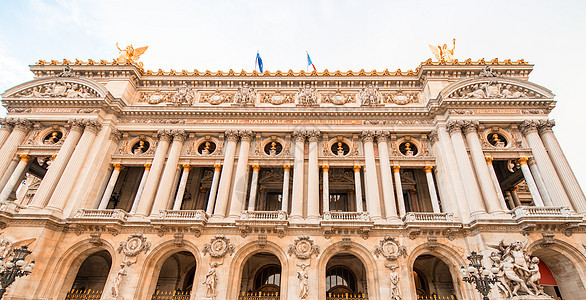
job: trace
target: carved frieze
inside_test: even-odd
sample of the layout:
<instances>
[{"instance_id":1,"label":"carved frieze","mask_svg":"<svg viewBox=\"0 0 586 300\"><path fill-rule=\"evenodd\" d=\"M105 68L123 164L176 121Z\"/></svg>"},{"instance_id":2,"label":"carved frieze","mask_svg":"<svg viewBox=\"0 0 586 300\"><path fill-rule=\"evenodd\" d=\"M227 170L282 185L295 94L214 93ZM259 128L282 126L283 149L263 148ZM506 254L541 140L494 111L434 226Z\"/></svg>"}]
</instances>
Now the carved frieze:
<instances>
[{"instance_id":1,"label":"carved frieze","mask_svg":"<svg viewBox=\"0 0 586 300\"><path fill-rule=\"evenodd\" d=\"M247 106L254 105L255 102L257 97L257 93L255 89L247 84L246 83L239 88L234 96L234 103L237 105L243 106Z\"/></svg>"},{"instance_id":2,"label":"carved frieze","mask_svg":"<svg viewBox=\"0 0 586 300\"><path fill-rule=\"evenodd\" d=\"M371 84L369 84L369 85L361 90L359 94L360 104L363 106L377 106L381 105L382 100L382 96L378 88L376 88Z\"/></svg>"},{"instance_id":3,"label":"carved frieze","mask_svg":"<svg viewBox=\"0 0 586 300\"><path fill-rule=\"evenodd\" d=\"M404 105L412 103L418 103L419 101L419 93L415 92L402 92L400 89L399 91L392 93L384 93L383 98L385 103L390 103L400 105Z\"/></svg>"},{"instance_id":4,"label":"carved frieze","mask_svg":"<svg viewBox=\"0 0 586 300\"><path fill-rule=\"evenodd\" d=\"M374 250L374 254L378 257L381 255L388 260L395 260L401 256L405 257L407 254L405 246L401 246L397 240L393 237L388 236L380 241L379 245L375 246Z\"/></svg>"},{"instance_id":5,"label":"carved frieze","mask_svg":"<svg viewBox=\"0 0 586 300\"><path fill-rule=\"evenodd\" d=\"M295 95L296 94L290 93L282 93L282 92L278 90L273 93L265 93L261 94L260 102L263 103L269 103L275 105L280 105L285 104L294 103Z\"/></svg>"},{"instance_id":6,"label":"carved frieze","mask_svg":"<svg viewBox=\"0 0 586 300\"><path fill-rule=\"evenodd\" d=\"M352 103L355 101L355 97L351 94L343 93L339 90L335 91L337 92L331 93L327 93L322 96L322 102L325 103L331 103L337 105L343 105L347 103Z\"/></svg>"},{"instance_id":7,"label":"carved frieze","mask_svg":"<svg viewBox=\"0 0 586 300\"><path fill-rule=\"evenodd\" d=\"M93 88L77 83L61 81L55 81L53 82L31 87L10 96L12 97L27 98L99 98L100 96L98 92Z\"/></svg>"},{"instance_id":8,"label":"carved frieze","mask_svg":"<svg viewBox=\"0 0 586 300\"><path fill-rule=\"evenodd\" d=\"M294 240L294 244L289 245L288 251L289 255L295 255L299 259L309 259L314 254L319 256L319 247L314 244L313 240L310 239L309 236L301 236Z\"/></svg>"},{"instance_id":9,"label":"carved frieze","mask_svg":"<svg viewBox=\"0 0 586 300\"><path fill-rule=\"evenodd\" d=\"M516 85L508 83L501 83L497 81L492 81L488 82L480 82L465 86L451 93L447 98L467 98L490 99L512 99L535 98L543 98L544 96L532 90Z\"/></svg>"},{"instance_id":10,"label":"carved frieze","mask_svg":"<svg viewBox=\"0 0 586 300\"><path fill-rule=\"evenodd\" d=\"M234 245L230 243L230 239L222 235L216 235L211 241L209 244L205 244L203 250L204 255L208 252L212 258L221 258L228 254L232 255L235 249Z\"/></svg>"},{"instance_id":11,"label":"carved frieze","mask_svg":"<svg viewBox=\"0 0 586 300\"><path fill-rule=\"evenodd\" d=\"M202 103L208 103L213 105L217 105L230 102L232 98L232 95L230 95L223 93L218 90L217 90L213 92L201 92L201 94L199 102Z\"/></svg>"},{"instance_id":12,"label":"carved frieze","mask_svg":"<svg viewBox=\"0 0 586 300\"><path fill-rule=\"evenodd\" d=\"M318 96L316 91L313 87L312 89L308 83L305 87L299 89L296 95L297 101L297 103L301 106L313 106L317 105L317 102Z\"/></svg>"}]
</instances>

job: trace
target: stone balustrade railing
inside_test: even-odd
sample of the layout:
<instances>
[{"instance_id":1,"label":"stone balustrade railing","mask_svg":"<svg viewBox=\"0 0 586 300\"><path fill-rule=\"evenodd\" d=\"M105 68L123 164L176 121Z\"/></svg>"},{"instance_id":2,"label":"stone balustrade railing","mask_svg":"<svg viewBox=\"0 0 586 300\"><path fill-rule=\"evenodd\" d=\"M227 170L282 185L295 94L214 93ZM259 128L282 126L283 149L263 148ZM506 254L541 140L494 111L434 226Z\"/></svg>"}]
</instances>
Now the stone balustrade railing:
<instances>
[{"instance_id":1,"label":"stone balustrade railing","mask_svg":"<svg viewBox=\"0 0 586 300\"><path fill-rule=\"evenodd\" d=\"M80 219L113 219L123 221L127 221L128 214L124 210L120 209L79 209L73 218Z\"/></svg>"},{"instance_id":2,"label":"stone balustrade railing","mask_svg":"<svg viewBox=\"0 0 586 300\"><path fill-rule=\"evenodd\" d=\"M242 211L241 213L240 220L287 220L287 213L283 211Z\"/></svg>"},{"instance_id":3,"label":"stone balustrade railing","mask_svg":"<svg viewBox=\"0 0 586 300\"><path fill-rule=\"evenodd\" d=\"M370 215L366 212L324 212L322 219L326 221L371 221Z\"/></svg>"},{"instance_id":4,"label":"stone balustrade railing","mask_svg":"<svg viewBox=\"0 0 586 300\"><path fill-rule=\"evenodd\" d=\"M515 207L511 212L514 218L527 217L570 217L572 214L572 210L567 207L540 207L524 206Z\"/></svg>"},{"instance_id":5,"label":"stone balustrade railing","mask_svg":"<svg viewBox=\"0 0 586 300\"><path fill-rule=\"evenodd\" d=\"M158 218L164 220L196 220L207 221L207 216L204 210L160 210Z\"/></svg>"},{"instance_id":6,"label":"stone balustrade railing","mask_svg":"<svg viewBox=\"0 0 586 300\"><path fill-rule=\"evenodd\" d=\"M451 213L441 213L421 212L409 212L403 217L403 221L408 222L454 222L454 215Z\"/></svg>"}]
</instances>

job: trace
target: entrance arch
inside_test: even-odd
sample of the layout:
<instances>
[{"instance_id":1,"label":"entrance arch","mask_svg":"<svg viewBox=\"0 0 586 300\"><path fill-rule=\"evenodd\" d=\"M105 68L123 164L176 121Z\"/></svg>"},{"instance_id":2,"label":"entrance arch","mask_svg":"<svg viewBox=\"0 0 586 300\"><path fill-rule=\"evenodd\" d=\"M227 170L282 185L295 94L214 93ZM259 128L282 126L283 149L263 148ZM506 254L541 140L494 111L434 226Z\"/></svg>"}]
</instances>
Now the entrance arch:
<instances>
[{"instance_id":1,"label":"entrance arch","mask_svg":"<svg viewBox=\"0 0 586 300\"><path fill-rule=\"evenodd\" d=\"M158 279L155 288L155 290L152 295L152 299L168 299L163 296L170 295L190 295L193 287L193 280L196 267L196 263L194 255L187 251L181 251L172 254L164 261L158 273ZM190 277L191 281L188 280Z\"/></svg>"},{"instance_id":2,"label":"entrance arch","mask_svg":"<svg viewBox=\"0 0 586 300\"><path fill-rule=\"evenodd\" d=\"M433 299L434 295L442 298L452 296L456 297L456 291L452 280L453 277L447 264L441 259L433 255L428 254L424 254L417 257L413 265L413 273L417 295L422 297L422 299Z\"/></svg>"},{"instance_id":3,"label":"entrance arch","mask_svg":"<svg viewBox=\"0 0 586 300\"><path fill-rule=\"evenodd\" d=\"M279 299L279 295L281 295L281 264L277 256L271 253L265 252L260 252L249 257L244 265L241 278L240 289L240 296L266 295L268 299Z\"/></svg>"},{"instance_id":4,"label":"entrance arch","mask_svg":"<svg viewBox=\"0 0 586 300\"><path fill-rule=\"evenodd\" d=\"M90 294L94 295L101 294L107 281L112 263L112 258L109 252L105 250L101 250L92 254L85 259L78 270L72 285L65 299L74 299L76 294Z\"/></svg>"}]
</instances>

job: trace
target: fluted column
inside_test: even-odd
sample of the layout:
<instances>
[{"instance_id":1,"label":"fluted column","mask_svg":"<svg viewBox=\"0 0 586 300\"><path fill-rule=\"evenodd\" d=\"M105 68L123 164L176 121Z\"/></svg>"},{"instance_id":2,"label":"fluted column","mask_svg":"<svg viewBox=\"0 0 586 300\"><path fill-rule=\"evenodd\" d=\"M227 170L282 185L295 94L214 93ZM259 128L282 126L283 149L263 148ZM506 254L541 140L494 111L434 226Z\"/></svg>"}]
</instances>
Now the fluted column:
<instances>
[{"instance_id":1,"label":"fluted column","mask_svg":"<svg viewBox=\"0 0 586 300\"><path fill-rule=\"evenodd\" d=\"M318 153L318 143L320 135L320 131L309 131L308 134L309 147L308 162L308 199L307 218L315 220L320 217L319 208L319 176Z\"/></svg>"},{"instance_id":2,"label":"fluted column","mask_svg":"<svg viewBox=\"0 0 586 300\"><path fill-rule=\"evenodd\" d=\"M495 172L493 164L492 165L493 158L489 156L486 156L485 159L489 172L490 177L493 184L495 188L497 196L498 199L502 208L506 210L508 209L505 200L501 187Z\"/></svg>"},{"instance_id":3,"label":"fluted column","mask_svg":"<svg viewBox=\"0 0 586 300\"><path fill-rule=\"evenodd\" d=\"M374 132L370 131L362 131L362 137L364 149L365 163L365 182L367 193L367 210L373 219L381 219L380 196L378 184L378 179L376 171L376 165L373 142L374 136Z\"/></svg>"},{"instance_id":4,"label":"fluted column","mask_svg":"<svg viewBox=\"0 0 586 300\"><path fill-rule=\"evenodd\" d=\"M246 189L248 182L248 162L250 151L250 145L253 135L251 130L244 130L240 132L241 139L240 148L233 187L231 198L229 217L234 218L238 218L241 214L246 195Z\"/></svg>"},{"instance_id":5,"label":"fluted column","mask_svg":"<svg viewBox=\"0 0 586 300\"><path fill-rule=\"evenodd\" d=\"M15 156L10 163L6 170L6 171L2 177L1 175L0 182L0 189L2 189L6 184L14 172L17 166L20 161L20 158Z\"/></svg>"},{"instance_id":6,"label":"fluted column","mask_svg":"<svg viewBox=\"0 0 586 300\"><path fill-rule=\"evenodd\" d=\"M167 205L173 188L174 188L173 184L177 171L177 167L184 143L187 136L186 132L183 130L173 130L173 140L169 152L166 164L165 164L158 189L154 201L153 207L151 211L151 215L156 215L162 210L167 209Z\"/></svg>"},{"instance_id":7,"label":"fluted column","mask_svg":"<svg viewBox=\"0 0 586 300\"><path fill-rule=\"evenodd\" d=\"M25 154L20 155L20 160L8 181L2 190L0 194L0 203L7 201L18 183L20 182L22 177L28 166L30 162L33 158Z\"/></svg>"},{"instance_id":8,"label":"fluted column","mask_svg":"<svg viewBox=\"0 0 586 300\"><path fill-rule=\"evenodd\" d=\"M378 151L379 157L380 171L382 184L383 198L384 205L386 218L397 218L397 210L396 206L392 180L390 161L388 142L389 131L381 131L377 133Z\"/></svg>"},{"instance_id":9,"label":"fluted column","mask_svg":"<svg viewBox=\"0 0 586 300\"><path fill-rule=\"evenodd\" d=\"M471 164L468 155L461 130L462 122L451 121L446 125L451 138L455 154L466 196L466 199L470 205L471 214L486 213L485 209L482 203L482 196Z\"/></svg>"},{"instance_id":10,"label":"fluted column","mask_svg":"<svg viewBox=\"0 0 586 300\"><path fill-rule=\"evenodd\" d=\"M464 121L464 130L470 151L472 159L480 187L489 213L502 212L503 210L498 199L495 187L492 181L482 148L478 135L478 121Z\"/></svg>"},{"instance_id":11,"label":"fluted column","mask_svg":"<svg viewBox=\"0 0 586 300\"><path fill-rule=\"evenodd\" d=\"M361 173L361 166L359 165L354 165L353 169L354 171L355 192L356 200L356 206L357 212L364 212L363 203L362 189L361 182L361 176L360 171Z\"/></svg>"},{"instance_id":12,"label":"fluted column","mask_svg":"<svg viewBox=\"0 0 586 300\"><path fill-rule=\"evenodd\" d=\"M43 178L37 191L31 202L31 207L38 208L44 208L49 200L57 184L81 137L83 129L85 125L83 120L71 120L67 123L71 124L70 130L66 138L57 155Z\"/></svg>"},{"instance_id":13,"label":"fluted column","mask_svg":"<svg viewBox=\"0 0 586 300\"><path fill-rule=\"evenodd\" d=\"M434 181L432 172L433 166L425 166L425 170L427 182L431 200L433 211L435 213L440 213L441 211L437 194Z\"/></svg>"},{"instance_id":14,"label":"fluted column","mask_svg":"<svg viewBox=\"0 0 586 300\"><path fill-rule=\"evenodd\" d=\"M172 210L180 210L183 202L183 198L189 174L191 167L189 164L184 164L179 185L174 202Z\"/></svg>"},{"instance_id":15,"label":"fluted column","mask_svg":"<svg viewBox=\"0 0 586 300\"><path fill-rule=\"evenodd\" d=\"M221 172L218 190L216 198L214 212L213 216L215 217L224 218L225 216L228 204L228 199L230 192L234 163L236 144L239 138L238 131L236 130L229 130L225 133L227 140L228 140L224 149L224 157L223 166Z\"/></svg>"},{"instance_id":16,"label":"fluted column","mask_svg":"<svg viewBox=\"0 0 586 300\"><path fill-rule=\"evenodd\" d=\"M6 171L10 163L15 155L17 148L21 145L30 129L31 129L32 123L25 119L16 119L12 121L14 123L14 127L12 131L0 149L0 175L3 175Z\"/></svg>"},{"instance_id":17,"label":"fluted column","mask_svg":"<svg viewBox=\"0 0 586 300\"><path fill-rule=\"evenodd\" d=\"M400 172L400 167L399 165L395 165L392 167L393 169L395 184L395 188L397 195L397 200L399 211L399 216L401 217L405 215L406 213L403 191L402 186Z\"/></svg>"},{"instance_id":18,"label":"fluted column","mask_svg":"<svg viewBox=\"0 0 586 300\"><path fill-rule=\"evenodd\" d=\"M519 127L521 131L525 136L528 143L531 149L538 168L542 176L550 196L555 205L562 206L572 207L572 206L561 182L542 141L538 133L539 121L524 121Z\"/></svg>"},{"instance_id":19,"label":"fluted column","mask_svg":"<svg viewBox=\"0 0 586 300\"><path fill-rule=\"evenodd\" d=\"M51 197L49 203L47 204L47 208L60 212L62 212L65 205L74 186L76 180L83 166L86 162L87 156L91 148L95 146L93 143L99 130L102 128L101 124L95 120L87 120L84 131L80 139L55 188L55 191Z\"/></svg>"},{"instance_id":20,"label":"fluted column","mask_svg":"<svg viewBox=\"0 0 586 300\"><path fill-rule=\"evenodd\" d=\"M534 159L532 158L527 161L536 184L541 197L543 201L545 206L553 206L553 203L549 194L546 187L537 165Z\"/></svg>"},{"instance_id":21,"label":"fluted column","mask_svg":"<svg viewBox=\"0 0 586 300\"><path fill-rule=\"evenodd\" d=\"M283 184L282 195L282 205L281 210L287 213L288 209L289 194L289 190L290 170L290 165L285 165L283 166L284 170Z\"/></svg>"},{"instance_id":22,"label":"fluted column","mask_svg":"<svg viewBox=\"0 0 586 300\"><path fill-rule=\"evenodd\" d=\"M563 185L571 203L578 213L582 213L586 212L586 198L560 146L551 128L556 125L554 120L548 120L546 121L540 122L539 131L540 134L545 147L547 149L552 162Z\"/></svg>"},{"instance_id":23,"label":"fluted column","mask_svg":"<svg viewBox=\"0 0 586 300\"><path fill-rule=\"evenodd\" d=\"M534 204L539 207L543 207L544 205L543 201L540 195L536 184L527 163L529 158L525 157L520 157L519 159L519 163L526 182L533 199Z\"/></svg>"},{"instance_id":24,"label":"fluted column","mask_svg":"<svg viewBox=\"0 0 586 300\"><path fill-rule=\"evenodd\" d=\"M256 164L252 166L253 171L251 180L250 197L249 195L248 211L254 211L255 209L256 201L256 197L258 185L258 179L260 167L258 164Z\"/></svg>"},{"instance_id":25,"label":"fluted column","mask_svg":"<svg viewBox=\"0 0 586 300\"><path fill-rule=\"evenodd\" d=\"M329 165L322 165L322 166L323 192L322 200L323 212L329 212L329 201L330 197L329 188Z\"/></svg>"},{"instance_id":26,"label":"fluted column","mask_svg":"<svg viewBox=\"0 0 586 300\"><path fill-rule=\"evenodd\" d=\"M111 197L113 191L116 185L121 169L123 168L121 164L117 163L113 164L114 168L111 175L106 188L99 204L98 209L106 209Z\"/></svg>"},{"instance_id":27,"label":"fluted column","mask_svg":"<svg viewBox=\"0 0 586 300\"><path fill-rule=\"evenodd\" d=\"M144 187L145 184L149 174L151 166L151 164L144 164L144 168L145 168L142 176L139 185L137 192L133 201L133 204L130 213L134 214L137 210Z\"/></svg>"},{"instance_id":28,"label":"fluted column","mask_svg":"<svg viewBox=\"0 0 586 300\"><path fill-rule=\"evenodd\" d=\"M223 165L217 164L214 165L214 170L212 182L209 196L207 204L206 211L207 215L212 215L214 210L214 207L216 199L216 195L218 188L218 186L220 175L221 170Z\"/></svg>"},{"instance_id":29,"label":"fluted column","mask_svg":"<svg viewBox=\"0 0 586 300\"><path fill-rule=\"evenodd\" d=\"M14 127L12 122L10 120L2 119L0 122L0 127L1 125L0 132L0 148L2 147L5 141L6 141Z\"/></svg>"},{"instance_id":30,"label":"fluted column","mask_svg":"<svg viewBox=\"0 0 586 300\"><path fill-rule=\"evenodd\" d=\"M304 190L304 147L306 135L305 131L297 131L292 134L295 140L294 156L293 187L292 194L291 215L290 213L292 219L299 219L303 217Z\"/></svg>"},{"instance_id":31,"label":"fluted column","mask_svg":"<svg viewBox=\"0 0 586 300\"><path fill-rule=\"evenodd\" d=\"M159 182L160 177L164 166L165 158L169 149L169 145L172 138L171 130L159 130L158 135L159 135L159 139L150 170L148 174L136 212L137 215L146 216L150 214L153 203Z\"/></svg>"}]
</instances>

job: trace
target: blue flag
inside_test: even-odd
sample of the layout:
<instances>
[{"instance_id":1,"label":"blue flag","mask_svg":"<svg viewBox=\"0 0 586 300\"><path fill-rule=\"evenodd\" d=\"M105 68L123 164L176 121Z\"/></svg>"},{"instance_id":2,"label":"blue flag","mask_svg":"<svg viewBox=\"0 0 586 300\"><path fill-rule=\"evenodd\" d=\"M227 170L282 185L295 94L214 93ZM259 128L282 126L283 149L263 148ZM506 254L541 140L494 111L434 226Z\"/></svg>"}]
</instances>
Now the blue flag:
<instances>
[{"instance_id":1,"label":"blue flag","mask_svg":"<svg viewBox=\"0 0 586 300\"><path fill-rule=\"evenodd\" d=\"M259 54L259 52L257 52L256 60L255 64L255 68L257 65L260 72L261 73L263 73L263 65L262 60Z\"/></svg>"},{"instance_id":2,"label":"blue flag","mask_svg":"<svg viewBox=\"0 0 586 300\"><path fill-rule=\"evenodd\" d=\"M312 62L310 57L308 53L306 51L307 55L307 67L312 66L315 71L317 71L316 68Z\"/></svg>"}]
</instances>

